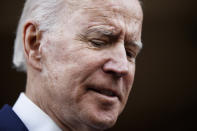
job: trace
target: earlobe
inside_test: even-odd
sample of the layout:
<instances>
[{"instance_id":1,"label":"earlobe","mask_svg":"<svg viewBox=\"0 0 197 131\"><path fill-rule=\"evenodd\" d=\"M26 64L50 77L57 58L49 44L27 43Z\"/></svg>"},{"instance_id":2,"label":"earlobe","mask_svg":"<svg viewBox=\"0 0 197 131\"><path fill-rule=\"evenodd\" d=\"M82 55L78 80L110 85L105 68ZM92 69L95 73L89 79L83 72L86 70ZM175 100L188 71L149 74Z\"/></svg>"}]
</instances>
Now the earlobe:
<instances>
[{"instance_id":1,"label":"earlobe","mask_svg":"<svg viewBox=\"0 0 197 131\"><path fill-rule=\"evenodd\" d=\"M23 34L24 53L25 55L27 64L33 68L37 70L41 70L41 60L40 62L41 58L41 53L39 49L40 47L41 34L39 30L38 30L36 25L32 23L27 23L25 26Z\"/></svg>"}]
</instances>

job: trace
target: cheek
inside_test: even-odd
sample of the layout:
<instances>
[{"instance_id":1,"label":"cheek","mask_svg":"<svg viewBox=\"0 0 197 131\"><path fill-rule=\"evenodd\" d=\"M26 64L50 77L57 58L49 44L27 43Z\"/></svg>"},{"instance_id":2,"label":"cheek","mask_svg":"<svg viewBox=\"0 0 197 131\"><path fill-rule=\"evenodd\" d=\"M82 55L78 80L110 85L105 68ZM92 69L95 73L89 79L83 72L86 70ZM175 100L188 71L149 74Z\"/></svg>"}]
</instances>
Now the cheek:
<instances>
[{"instance_id":1,"label":"cheek","mask_svg":"<svg viewBox=\"0 0 197 131\"><path fill-rule=\"evenodd\" d=\"M135 65L132 65L130 69L129 68L130 72L128 76L126 76L126 78L124 80L125 86L126 87L121 90L123 90L124 98L124 104L126 104L127 100L132 88L134 80L135 72Z\"/></svg>"},{"instance_id":2,"label":"cheek","mask_svg":"<svg viewBox=\"0 0 197 131\"><path fill-rule=\"evenodd\" d=\"M55 46L51 46L49 42L50 49L49 47L43 51L44 53L44 71L43 71L48 80L51 85L49 86L56 88L57 92L60 92L60 94L65 95L62 93L66 92L70 92L76 90L74 87L77 87L95 71L99 68L102 63L102 61L98 56L96 52L93 52L85 48L79 46L77 47L73 47L75 46L65 48L65 44L58 44ZM65 90L63 91L61 93L61 90ZM68 87L72 87L73 88L68 88Z\"/></svg>"}]
</instances>

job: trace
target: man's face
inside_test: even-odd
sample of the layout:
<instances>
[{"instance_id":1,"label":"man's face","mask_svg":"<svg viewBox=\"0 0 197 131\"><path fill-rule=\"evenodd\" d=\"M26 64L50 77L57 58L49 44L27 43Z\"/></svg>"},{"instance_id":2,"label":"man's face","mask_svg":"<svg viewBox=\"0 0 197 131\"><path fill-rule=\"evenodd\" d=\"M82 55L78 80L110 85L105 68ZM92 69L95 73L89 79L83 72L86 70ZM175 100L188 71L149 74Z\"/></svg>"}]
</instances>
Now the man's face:
<instances>
[{"instance_id":1,"label":"man's face","mask_svg":"<svg viewBox=\"0 0 197 131\"><path fill-rule=\"evenodd\" d=\"M74 122L77 126L81 124L91 128L104 129L113 126L116 121L118 116L122 111L126 103L133 83L135 71L135 58L140 49L136 43L140 41L141 33L142 15L141 8L137 0L116 0L102 1L98 0L93 2L88 2L85 9L82 9L75 12L69 20L62 18L64 22L56 32L51 32L45 37L46 41L42 48L43 57L42 61L43 65L42 77L43 76L45 80L43 83L45 92L45 95L42 99L44 104L51 112L54 115L64 124L72 126Z\"/></svg>"}]
</instances>

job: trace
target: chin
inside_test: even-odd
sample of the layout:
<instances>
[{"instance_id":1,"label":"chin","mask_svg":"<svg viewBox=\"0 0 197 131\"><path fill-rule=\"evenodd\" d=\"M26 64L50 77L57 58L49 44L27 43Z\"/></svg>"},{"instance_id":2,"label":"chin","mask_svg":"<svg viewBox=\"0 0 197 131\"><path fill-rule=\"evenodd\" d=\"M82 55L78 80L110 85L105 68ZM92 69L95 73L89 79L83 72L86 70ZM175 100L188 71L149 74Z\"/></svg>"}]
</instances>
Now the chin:
<instances>
[{"instance_id":1,"label":"chin","mask_svg":"<svg viewBox=\"0 0 197 131\"><path fill-rule=\"evenodd\" d=\"M116 122L116 120L105 120L101 121L100 119L99 121L97 120L95 121L91 121L89 124L90 128L92 128L96 130L105 130L110 128L114 126Z\"/></svg>"},{"instance_id":2,"label":"chin","mask_svg":"<svg viewBox=\"0 0 197 131\"><path fill-rule=\"evenodd\" d=\"M87 92L81 97L80 98L77 104L77 109L76 114L78 114L80 119L79 119L81 123L82 124L89 128L93 130L105 130L112 127L116 122L118 117L122 110L123 106L121 102L117 96L110 96L107 94L103 94L106 92L100 92L96 90L92 90L88 88Z\"/></svg>"},{"instance_id":3,"label":"chin","mask_svg":"<svg viewBox=\"0 0 197 131\"><path fill-rule=\"evenodd\" d=\"M94 124L96 128L101 130L105 130L114 126L116 122L116 120L111 120L105 119L107 120L99 121L98 121L95 123Z\"/></svg>"},{"instance_id":4,"label":"chin","mask_svg":"<svg viewBox=\"0 0 197 131\"><path fill-rule=\"evenodd\" d=\"M90 111L87 115L86 113L86 123L89 127L94 129L97 130L105 130L112 127L113 126L114 126L117 120L117 117L119 116L116 115L117 113L116 114L104 112L96 113L97 112L92 113L94 112L90 113Z\"/></svg>"}]
</instances>

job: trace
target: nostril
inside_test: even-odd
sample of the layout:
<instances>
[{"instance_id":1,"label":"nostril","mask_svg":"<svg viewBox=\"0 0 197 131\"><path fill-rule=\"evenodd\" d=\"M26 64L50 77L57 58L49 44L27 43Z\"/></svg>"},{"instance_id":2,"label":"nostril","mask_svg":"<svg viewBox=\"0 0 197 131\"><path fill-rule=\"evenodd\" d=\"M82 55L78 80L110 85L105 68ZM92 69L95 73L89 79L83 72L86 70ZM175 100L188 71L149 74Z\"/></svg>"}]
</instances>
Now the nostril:
<instances>
[{"instance_id":1,"label":"nostril","mask_svg":"<svg viewBox=\"0 0 197 131\"><path fill-rule=\"evenodd\" d=\"M118 78L122 76L118 73L112 71L108 71L104 73L110 74L114 77Z\"/></svg>"}]
</instances>

